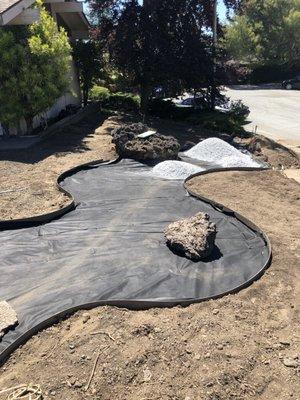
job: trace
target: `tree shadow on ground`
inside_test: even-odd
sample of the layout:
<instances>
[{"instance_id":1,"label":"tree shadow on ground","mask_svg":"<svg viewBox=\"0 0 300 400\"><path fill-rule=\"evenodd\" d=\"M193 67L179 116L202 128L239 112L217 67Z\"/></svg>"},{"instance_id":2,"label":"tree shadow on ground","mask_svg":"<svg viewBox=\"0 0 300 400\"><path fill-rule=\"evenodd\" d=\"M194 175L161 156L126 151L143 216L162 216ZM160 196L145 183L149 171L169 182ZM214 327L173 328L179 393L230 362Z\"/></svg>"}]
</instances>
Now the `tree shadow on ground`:
<instances>
[{"instance_id":1,"label":"tree shadow on ground","mask_svg":"<svg viewBox=\"0 0 300 400\"><path fill-rule=\"evenodd\" d=\"M79 121L75 123L71 123L67 125L57 129L57 131L31 147L27 149L0 150L0 161L11 161L30 164L36 163L52 155L57 155L70 152L75 153L81 153L90 150L86 140L93 135L96 128L100 126L109 115L108 113L99 111L85 116Z\"/></svg>"}]
</instances>

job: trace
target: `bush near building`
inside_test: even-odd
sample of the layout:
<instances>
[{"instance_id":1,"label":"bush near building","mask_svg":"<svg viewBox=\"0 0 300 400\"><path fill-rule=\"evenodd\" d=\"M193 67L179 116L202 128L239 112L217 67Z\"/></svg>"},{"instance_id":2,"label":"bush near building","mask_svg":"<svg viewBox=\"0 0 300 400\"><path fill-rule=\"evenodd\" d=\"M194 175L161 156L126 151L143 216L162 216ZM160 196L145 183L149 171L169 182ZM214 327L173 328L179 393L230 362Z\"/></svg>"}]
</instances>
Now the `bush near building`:
<instances>
[{"instance_id":1,"label":"bush near building","mask_svg":"<svg viewBox=\"0 0 300 400\"><path fill-rule=\"evenodd\" d=\"M0 32L0 105L0 121L4 126L17 125L23 117L26 121L29 133L32 129L33 118L53 105L56 100L64 93L69 86L70 80L70 73L71 49L66 32L62 29L58 29L56 23L43 7L41 0L37 0L36 5L40 10L40 20L28 27L2 28Z\"/></svg>"}]
</instances>

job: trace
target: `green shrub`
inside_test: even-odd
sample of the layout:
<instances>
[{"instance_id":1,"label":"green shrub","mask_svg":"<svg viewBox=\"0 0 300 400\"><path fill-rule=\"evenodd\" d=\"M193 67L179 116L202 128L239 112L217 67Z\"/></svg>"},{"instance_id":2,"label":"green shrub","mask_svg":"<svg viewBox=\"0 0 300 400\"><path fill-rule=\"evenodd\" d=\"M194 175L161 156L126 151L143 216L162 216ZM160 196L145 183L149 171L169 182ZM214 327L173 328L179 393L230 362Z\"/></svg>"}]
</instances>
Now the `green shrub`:
<instances>
[{"instance_id":1,"label":"green shrub","mask_svg":"<svg viewBox=\"0 0 300 400\"><path fill-rule=\"evenodd\" d=\"M136 111L139 109L140 105L140 97L131 93L127 93L117 92L119 93L110 94L110 95L106 100L104 105L109 108L120 110L131 111Z\"/></svg>"},{"instance_id":2,"label":"green shrub","mask_svg":"<svg viewBox=\"0 0 300 400\"><path fill-rule=\"evenodd\" d=\"M244 104L243 104L241 100L236 100L238 101L232 101L229 103L228 112L228 113L236 119L239 119L241 122L242 123L248 116L250 112L249 107Z\"/></svg>"},{"instance_id":3,"label":"green shrub","mask_svg":"<svg viewBox=\"0 0 300 400\"><path fill-rule=\"evenodd\" d=\"M100 86L94 85L91 90L90 93L90 98L92 101L96 101L103 102L109 98L111 94L111 92L107 88Z\"/></svg>"},{"instance_id":4,"label":"green shrub","mask_svg":"<svg viewBox=\"0 0 300 400\"><path fill-rule=\"evenodd\" d=\"M209 130L230 134L243 132L243 125L245 121L239 117L235 117L234 115L229 112L225 113L226 112L214 111L206 111L204 112L199 112L194 114L188 118L188 121L196 125L200 125Z\"/></svg>"}]
</instances>

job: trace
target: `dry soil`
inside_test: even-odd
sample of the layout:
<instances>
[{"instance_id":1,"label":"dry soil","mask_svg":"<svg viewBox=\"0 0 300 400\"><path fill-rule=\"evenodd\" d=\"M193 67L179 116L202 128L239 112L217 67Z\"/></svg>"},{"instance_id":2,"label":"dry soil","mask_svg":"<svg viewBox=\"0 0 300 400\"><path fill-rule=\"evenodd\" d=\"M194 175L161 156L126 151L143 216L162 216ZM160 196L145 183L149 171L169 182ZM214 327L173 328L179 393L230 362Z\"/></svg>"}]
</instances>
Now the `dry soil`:
<instances>
[{"instance_id":1,"label":"dry soil","mask_svg":"<svg viewBox=\"0 0 300 400\"><path fill-rule=\"evenodd\" d=\"M38 334L17 350L0 370L0 389L32 382L41 385L45 399L76 400L88 399L111 400L251 400L295 400L300 398L300 342L299 319L300 279L299 265L300 251L299 235L300 227L300 185L277 171L257 172L228 172L216 173L194 178L189 185L200 194L220 202L249 218L268 234L273 247L273 258L272 265L259 280L237 294L183 308L159 309L136 311L106 307L80 312ZM67 166L60 157L51 156L53 160L51 164L57 173ZM113 154L109 137L95 135L96 140L107 142L107 157ZM96 367L90 386L85 389L97 359ZM24 173L19 180L15 177L16 185L23 185ZM18 163L13 167L18 174Z\"/></svg>"}]
</instances>

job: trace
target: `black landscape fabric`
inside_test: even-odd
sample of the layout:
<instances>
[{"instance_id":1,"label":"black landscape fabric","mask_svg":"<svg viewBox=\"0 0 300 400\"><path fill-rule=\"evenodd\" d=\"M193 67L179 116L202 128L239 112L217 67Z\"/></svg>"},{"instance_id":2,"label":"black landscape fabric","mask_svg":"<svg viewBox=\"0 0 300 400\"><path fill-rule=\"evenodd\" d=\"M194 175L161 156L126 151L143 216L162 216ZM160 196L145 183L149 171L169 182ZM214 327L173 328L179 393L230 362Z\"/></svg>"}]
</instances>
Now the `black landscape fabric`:
<instances>
[{"instance_id":1,"label":"black landscape fabric","mask_svg":"<svg viewBox=\"0 0 300 400\"><path fill-rule=\"evenodd\" d=\"M165 180L151 176L150 167L131 160L122 160L118 163L81 171L63 181L61 185L74 196L79 204L75 210L54 221L39 226L0 232L1 253L0 258L0 299L8 301L18 314L19 324L14 330L7 333L0 344L0 353L19 340L21 336L52 316L65 310L88 303L115 304L126 307L133 304L137 308L186 304L222 295L236 290L251 282L262 272L270 257L270 251L263 236L232 215L226 215L205 202L189 195L184 188L182 181ZM163 231L167 224L181 218L193 215L199 211L206 212L217 225L216 247L211 257L205 261L196 263L172 253L165 244Z\"/></svg>"}]
</instances>

